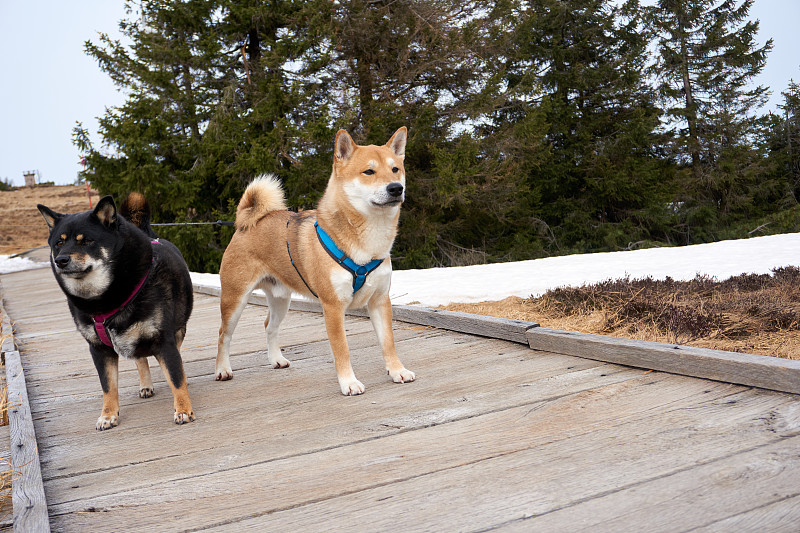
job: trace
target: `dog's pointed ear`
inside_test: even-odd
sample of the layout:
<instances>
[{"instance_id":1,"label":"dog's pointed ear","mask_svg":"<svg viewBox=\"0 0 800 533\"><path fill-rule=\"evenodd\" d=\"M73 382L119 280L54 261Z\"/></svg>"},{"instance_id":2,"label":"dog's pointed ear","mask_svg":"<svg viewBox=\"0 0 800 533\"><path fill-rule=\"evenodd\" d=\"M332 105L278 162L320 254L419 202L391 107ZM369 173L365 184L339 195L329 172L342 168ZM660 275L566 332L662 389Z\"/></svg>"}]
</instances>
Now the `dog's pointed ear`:
<instances>
[{"instance_id":1,"label":"dog's pointed ear","mask_svg":"<svg viewBox=\"0 0 800 533\"><path fill-rule=\"evenodd\" d=\"M387 143L386 146L390 148L396 156L404 158L405 153L405 149L407 137L407 129L404 125L396 131Z\"/></svg>"},{"instance_id":2,"label":"dog's pointed ear","mask_svg":"<svg viewBox=\"0 0 800 533\"><path fill-rule=\"evenodd\" d=\"M117 209L112 196L109 195L102 198L97 204L93 212L93 214L100 222L104 226L108 228L115 224L117 221Z\"/></svg>"},{"instance_id":3,"label":"dog's pointed ear","mask_svg":"<svg viewBox=\"0 0 800 533\"><path fill-rule=\"evenodd\" d=\"M37 207L40 212L48 225L49 231L52 231L56 222L65 216L65 215L56 212L45 206L41 204L37 204Z\"/></svg>"},{"instance_id":4,"label":"dog's pointed ear","mask_svg":"<svg viewBox=\"0 0 800 533\"><path fill-rule=\"evenodd\" d=\"M346 161L351 157L355 150L356 145L351 136L343 129L339 129L335 138L335 144L334 153L336 161Z\"/></svg>"}]
</instances>

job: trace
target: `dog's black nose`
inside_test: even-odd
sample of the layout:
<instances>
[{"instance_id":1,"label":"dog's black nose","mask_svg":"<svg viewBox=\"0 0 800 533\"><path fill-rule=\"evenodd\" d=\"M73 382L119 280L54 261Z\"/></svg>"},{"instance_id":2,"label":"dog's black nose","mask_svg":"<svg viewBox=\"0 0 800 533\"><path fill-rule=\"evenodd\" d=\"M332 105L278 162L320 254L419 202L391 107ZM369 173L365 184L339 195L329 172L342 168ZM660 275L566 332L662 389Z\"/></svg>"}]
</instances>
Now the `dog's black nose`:
<instances>
[{"instance_id":1,"label":"dog's black nose","mask_svg":"<svg viewBox=\"0 0 800 533\"><path fill-rule=\"evenodd\" d=\"M70 257L68 256L59 256L55 258L55 263L56 263L58 267L63 268L67 266L70 262Z\"/></svg>"},{"instance_id":2,"label":"dog's black nose","mask_svg":"<svg viewBox=\"0 0 800 533\"><path fill-rule=\"evenodd\" d=\"M402 184L397 182L394 182L387 185L386 189L389 195L395 197L399 197L403 192L404 188Z\"/></svg>"}]
</instances>

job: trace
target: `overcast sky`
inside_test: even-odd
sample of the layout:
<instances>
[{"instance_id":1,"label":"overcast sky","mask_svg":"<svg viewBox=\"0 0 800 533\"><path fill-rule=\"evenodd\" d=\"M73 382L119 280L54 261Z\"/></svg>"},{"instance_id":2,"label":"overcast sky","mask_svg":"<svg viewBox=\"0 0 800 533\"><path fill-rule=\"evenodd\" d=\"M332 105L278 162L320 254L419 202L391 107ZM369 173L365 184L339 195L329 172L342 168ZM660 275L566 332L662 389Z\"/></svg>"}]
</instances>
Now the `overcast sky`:
<instances>
[{"instance_id":1,"label":"overcast sky","mask_svg":"<svg viewBox=\"0 0 800 533\"><path fill-rule=\"evenodd\" d=\"M0 0L0 142L0 179L8 178L16 185L22 185L24 170L38 170L43 180L64 184L73 183L79 170L80 155L70 139L76 122L82 122L92 134L95 144L99 144L97 117L102 116L106 107L121 105L123 97L94 61L83 53L83 43L87 40L97 41L98 31L118 36L118 21L125 16L122 0ZM768 108L774 110L781 100L780 92L786 90L790 79L800 80L800 0L756 0L750 17L761 20L759 45L773 37L774 47L758 83L769 86L773 93Z\"/></svg>"}]
</instances>

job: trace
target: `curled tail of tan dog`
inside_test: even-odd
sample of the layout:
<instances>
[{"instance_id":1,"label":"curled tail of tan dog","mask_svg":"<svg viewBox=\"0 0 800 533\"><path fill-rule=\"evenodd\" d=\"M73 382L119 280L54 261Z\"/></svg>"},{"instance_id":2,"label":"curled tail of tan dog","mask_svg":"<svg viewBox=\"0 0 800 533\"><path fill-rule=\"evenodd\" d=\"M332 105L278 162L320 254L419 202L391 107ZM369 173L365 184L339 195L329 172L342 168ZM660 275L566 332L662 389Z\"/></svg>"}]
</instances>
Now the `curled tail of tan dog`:
<instances>
[{"instance_id":1,"label":"curled tail of tan dog","mask_svg":"<svg viewBox=\"0 0 800 533\"><path fill-rule=\"evenodd\" d=\"M265 216L272 211L287 210L284 193L280 181L273 174L264 174L253 180L248 186L238 204L235 224L236 230L245 231L253 227Z\"/></svg>"}]
</instances>

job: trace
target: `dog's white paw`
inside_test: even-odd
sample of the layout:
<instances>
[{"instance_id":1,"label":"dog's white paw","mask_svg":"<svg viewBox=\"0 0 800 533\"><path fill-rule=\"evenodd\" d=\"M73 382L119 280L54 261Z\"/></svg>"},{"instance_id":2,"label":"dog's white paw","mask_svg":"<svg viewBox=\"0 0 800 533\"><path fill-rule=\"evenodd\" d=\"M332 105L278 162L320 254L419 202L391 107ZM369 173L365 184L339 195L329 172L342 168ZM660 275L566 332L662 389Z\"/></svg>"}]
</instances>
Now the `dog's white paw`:
<instances>
[{"instance_id":1,"label":"dog's white paw","mask_svg":"<svg viewBox=\"0 0 800 533\"><path fill-rule=\"evenodd\" d=\"M154 396L154 392L153 388L149 387L143 387L139 389L139 397L145 399L143 398L148 398Z\"/></svg>"},{"instance_id":2,"label":"dog's white paw","mask_svg":"<svg viewBox=\"0 0 800 533\"><path fill-rule=\"evenodd\" d=\"M96 428L98 431L102 431L113 428L119 424L119 418L116 414L112 416L100 416L97 421Z\"/></svg>"},{"instance_id":3,"label":"dog's white paw","mask_svg":"<svg viewBox=\"0 0 800 533\"><path fill-rule=\"evenodd\" d=\"M354 377L347 379L339 379L340 388L342 393L347 396L352 396L359 395L364 393L365 389L364 385L358 380Z\"/></svg>"},{"instance_id":4,"label":"dog's white paw","mask_svg":"<svg viewBox=\"0 0 800 533\"><path fill-rule=\"evenodd\" d=\"M187 412L178 412L176 411L174 415L174 422L179 425L194 421L195 419L193 412L185 413Z\"/></svg>"},{"instance_id":5,"label":"dog's white paw","mask_svg":"<svg viewBox=\"0 0 800 533\"><path fill-rule=\"evenodd\" d=\"M405 368L401 368L401 369L393 371L387 371L390 376L395 383L402 383L413 382L415 379L415 373Z\"/></svg>"},{"instance_id":6,"label":"dog's white paw","mask_svg":"<svg viewBox=\"0 0 800 533\"><path fill-rule=\"evenodd\" d=\"M290 361L281 355L277 356L279 357L273 358L269 357L269 362L274 369L282 368L286 368L290 366Z\"/></svg>"},{"instance_id":7,"label":"dog's white paw","mask_svg":"<svg viewBox=\"0 0 800 533\"><path fill-rule=\"evenodd\" d=\"M224 368L217 368L215 378L217 381L224 381L229 380L233 378L233 371L229 366Z\"/></svg>"}]
</instances>

